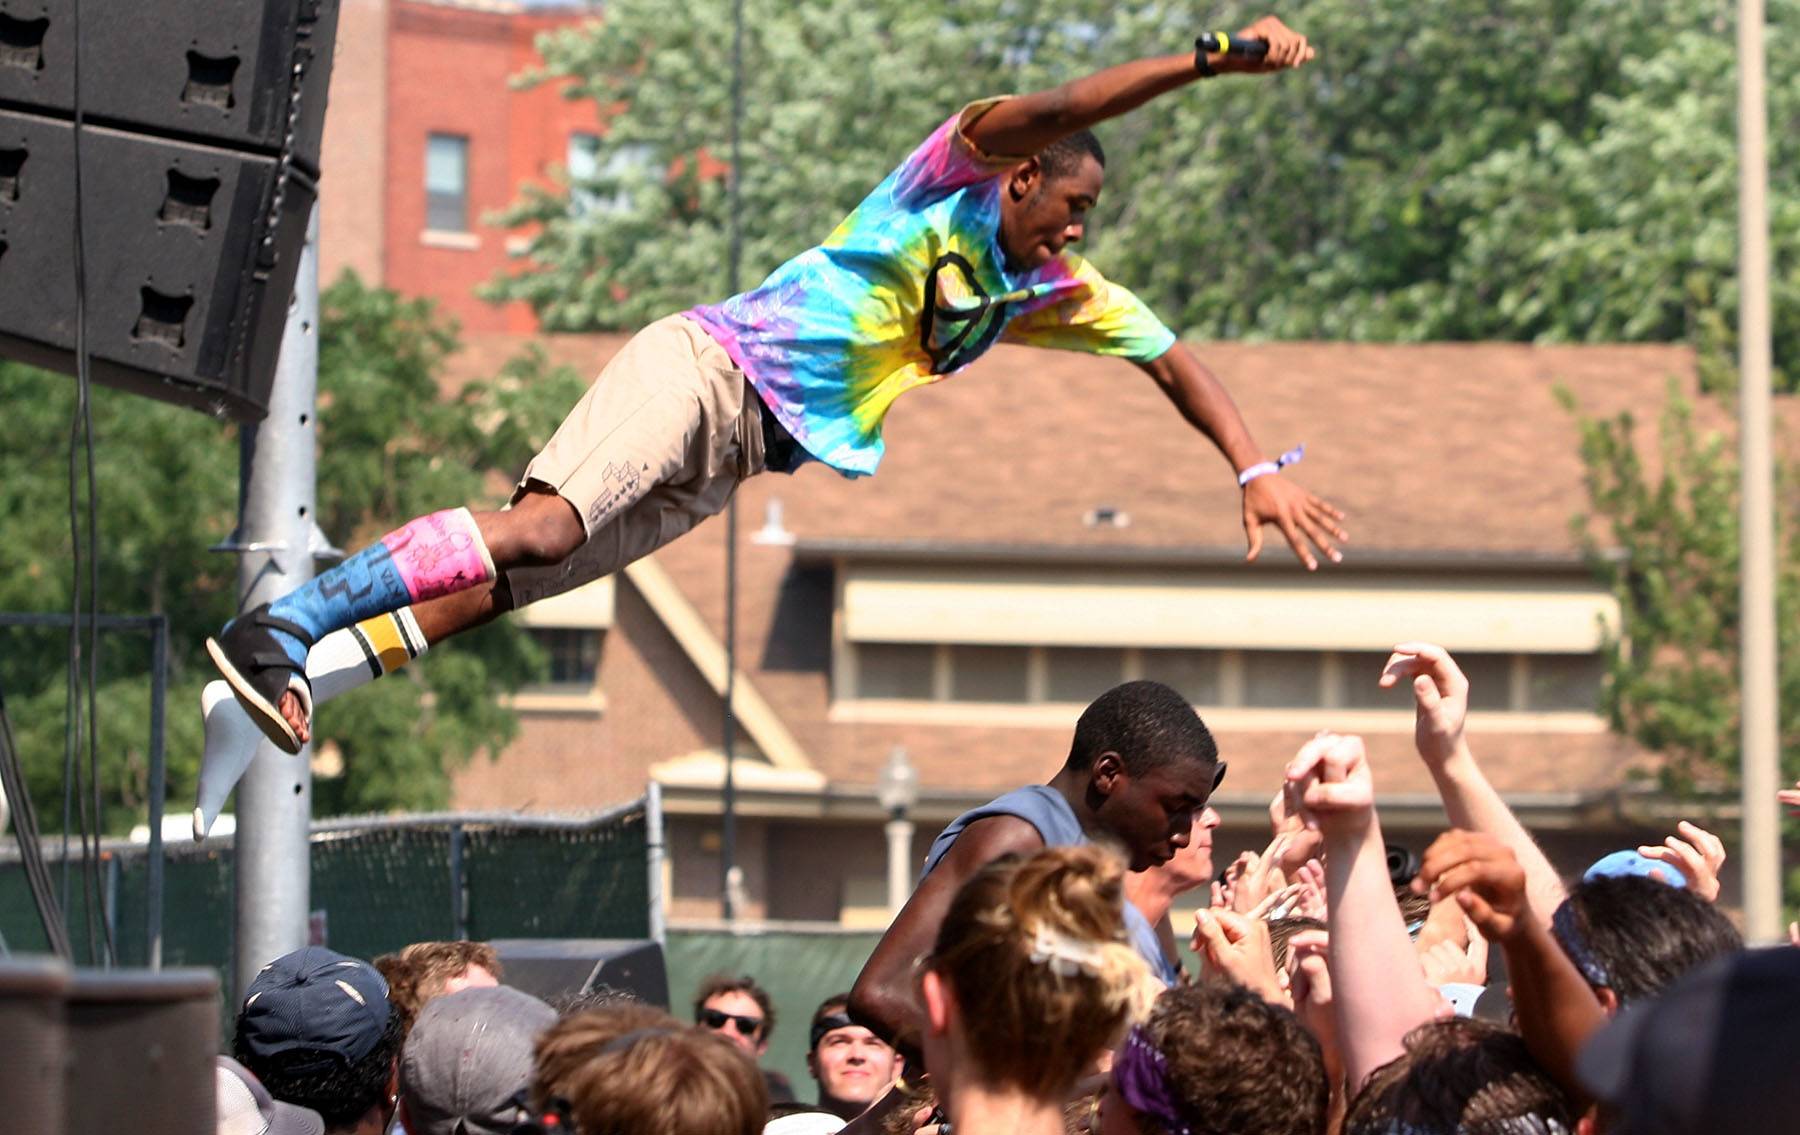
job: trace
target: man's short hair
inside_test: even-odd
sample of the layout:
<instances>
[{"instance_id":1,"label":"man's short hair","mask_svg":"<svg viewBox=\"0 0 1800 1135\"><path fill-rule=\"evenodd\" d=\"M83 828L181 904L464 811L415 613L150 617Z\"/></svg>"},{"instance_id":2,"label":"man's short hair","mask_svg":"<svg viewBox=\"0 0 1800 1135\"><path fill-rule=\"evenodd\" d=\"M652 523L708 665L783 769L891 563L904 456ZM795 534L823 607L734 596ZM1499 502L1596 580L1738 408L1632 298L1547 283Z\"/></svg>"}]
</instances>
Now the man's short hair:
<instances>
[{"instance_id":1,"label":"man's short hair","mask_svg":"<svg viewBox=\"0 0 1800 1135\"><path fill-rule=\"evenodd\" d=\"M708 1031L684 1026L659 1009L637 1005L579 1012L559 1019L537 1042L530 1100L538 1113L560 1112L575 1132L655 1131L663 1135L759 1135L766 1121L770 1101L761 1071L738 1046Z\"/></svg>"},{"instance_id":2,"label":"man's short hair","mask_svg":"<svg viewBox=\"0 0 1800 1135\"><path fill-rule=\"evenodd\" d=\"M498 956L491 945L484 942L460 941L431 941L411 944L394 953L377 956L373 963L388 982L390 1001L402 1016L404 1028L409 1029L426 1003L443 993L450 981L477 965L487 970L497 979L504 974Z\"/></svg>"},{"instance_id":3,"label":"man's short hair","mask_svg":"<svg viewBox=\"0 0 1800 1135\"><path fill-rule=\"evenodd\" d=\"M1159 997L1143 1031L1162 1059L1166 1080L1185 1127L1193 1131L1231 1132L1235 1135L1323 1135L1329 1119L1330 1088L1320 1046L1290 1011L1267 1003L1259 996L1235 984L1212 983L1173 988ZM1157 1117L1138 1112L1141 1128L1166 1127Z\"/></svg>"},{"instance_id":4,"label":"man's short hair","mask_svg":"<svg viewBox=\"0 0 1800 1135\"><path fill-rule=\"evenodd\" d=\"M1103 752L1117 752L1130 776L1139 776L1155 768L1187 761L1217 764L1219 751L1211 734L1187 700L1170 687L1154 681L1140 680L1121 684L1101 695L1080 715L1066 766L1076 770L1088 770Z\"/></svg>"},{"instance_id":5,"label":"man's short hair","mask_svg":"<svg viewBox=\"0 0 1800 1135\"><path fill-rule=\"evenodd\" d=\"M1043 148L1037 156L1044 179L1048 181L1076 173L1085 159L1092 158L1104 169L1106 160L1103 147L1091 130L1081 129L1060 138Z\"/></svg>"},{"instance_id":6,"label":"man's short hair","mask_svg":"<svg viewBox=\"0 0 1800 1135\"><path fill-rule=\"evenodd\" d=\"M1684 974L1711 959L1744 949L1740 933L1716 907L1693 893L1647 877L1602 877L1576 883L1552 917L1552 930L1560 945L1591 985L1612 989L1622 1006L1657 993Z\"/></svg>"},{"instance_id":7,"label":"man's short hair","mask_svg":"<svg viewBox=\"0 0 1800 1135\"><path fill-rule=\"evenodd\" d=\"M233 1056L256 1076L274 1098L319 1112L328 1128L349 1127L386 1100L404 1032L401 1017L388 1003L385 982L369 963L319 947L305 947L270 962L251 983L234 1030Z\"/></svg>"},{"instance_id":8,"label":"man's short hair","mask_svg":"<svg viewBox=\"0 0 1800 1135\"><path fill-rule=\"evenodd\" d=\"M1388 1135L1399 1130L1418 1135L1460 1135L1464 1132L1511 1131L1573 1131L1579 1114L1551 1077L1532 1059L1521 1037L1492 1022L1451 1017L1419 1026L1404 1037L1404 1054L1373 1072L1349 1104L1343 1128L1344 1135Z\"/></svg>"},{"instance_id":9,"label":"man's short hair","mask_svg":"<svg viewBox=\"0 0 1800 1135\"><path fill-rule=\"evenodd\" d=\"M760 1039L767 1040L773 1033L776 1021L776 1012L772 1001L767 992L748 975L736 976L713 974L703 981L694 999L693 1008L694 1018L697 1024L707 1001L722 994L738 992L748 995L755 1001L762 1013L763 1024L759 1034Z\"/></svg>"}]
</instances>

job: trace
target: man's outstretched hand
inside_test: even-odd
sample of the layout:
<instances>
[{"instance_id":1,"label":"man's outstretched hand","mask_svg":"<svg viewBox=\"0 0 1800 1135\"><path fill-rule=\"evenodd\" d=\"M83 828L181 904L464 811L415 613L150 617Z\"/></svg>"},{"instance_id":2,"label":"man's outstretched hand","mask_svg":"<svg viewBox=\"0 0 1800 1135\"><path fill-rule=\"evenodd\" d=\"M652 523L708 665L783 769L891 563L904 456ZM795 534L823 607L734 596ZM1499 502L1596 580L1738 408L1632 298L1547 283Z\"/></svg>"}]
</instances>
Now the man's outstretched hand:
<instances>
[{"instance_id":1,"label":"man's outstretched hand","mask_svg":"<svg viewBox=\"0 0 1800 1135\"><path fill-rule=\"evenodd\" d=\"M1238 39L1262 39L1268 42L1268 52L1260 58L1230 55L1209 57L1209 62L1217 73L1267 73L1297 67L1311 60L1316 54L1305 37L1294 31L1273 14L1263 17L1237 33Z\"/></svg>"},{"instance_id":2,"label":"man's outstretched hand","mask_svg":"<svg viewBox=\"0 0 1800 1135\"><path fill-rule=\"evenodd\" d=\"M1313 548L1334 563L1342 562L1342 555L1335 544L1348 542L1348 534L1342 526L1344 513L1278 473L1252 479L1243 489L1243 520L1248 546L1246 561L1255 561L1263 549L1263 525L1273 525L1280 530L1296 556L1309 571L1317 570L1318 564Z\"/></svg>"}]
</instances>

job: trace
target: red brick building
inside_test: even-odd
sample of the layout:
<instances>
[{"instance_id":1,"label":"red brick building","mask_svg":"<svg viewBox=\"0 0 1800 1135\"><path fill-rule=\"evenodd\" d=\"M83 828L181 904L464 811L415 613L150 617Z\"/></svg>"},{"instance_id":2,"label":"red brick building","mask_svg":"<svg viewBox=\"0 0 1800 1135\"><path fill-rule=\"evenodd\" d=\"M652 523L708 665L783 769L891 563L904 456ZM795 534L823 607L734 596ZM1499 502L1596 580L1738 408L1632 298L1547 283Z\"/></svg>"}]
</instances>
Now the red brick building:
<instances>
[{"instance_id":1,"label":"red brick building","mask_svg":"<svg viewBox=\"0 0 1800 1135\"><path fill-rule=\"evenodd\" d=\"M532 333L537 322L525 304L494 305L476 298L475 288L509 268L511 234L486 222L491 215L513 203L526 183L547 184L590 152L605 128L592 101L564 99L560 83L515 90L510 81L539 62L534 41L543 33L598 17L585 6L527 9L504 0L342 0L338 48L323 159L321 269L327 283L345 269L406 294L432 297L469 332Z\"/></svg>"}]
</instances>

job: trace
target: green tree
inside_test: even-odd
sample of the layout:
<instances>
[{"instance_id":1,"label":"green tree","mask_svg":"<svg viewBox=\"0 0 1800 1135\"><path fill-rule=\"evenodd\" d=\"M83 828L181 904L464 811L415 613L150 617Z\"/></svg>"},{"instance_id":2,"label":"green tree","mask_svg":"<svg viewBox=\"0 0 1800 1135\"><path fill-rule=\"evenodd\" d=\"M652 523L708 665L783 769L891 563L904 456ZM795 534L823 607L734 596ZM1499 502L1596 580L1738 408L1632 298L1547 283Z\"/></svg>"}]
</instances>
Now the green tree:
<instances>
[{"instance_id":1,"label":"green tree","mask_svg":"<svg viewBox=\"0 0 1800 1135\"><path fill-rule=\"evenodd\" d=\"M1735 792L1740 784L1740 468L1734 446L1720 431L1701 426L1696 405L1672 382L1651 460L1633 414L1579 421L1590 510L1572 525L1598 577L1608 584L1619 603L1623 622L1608 635L1603 708L1614 730L1659 754L1658 786L1678 796ZM1778 736L1785 782L1800 776L1800 505L1792 491L1777 492L1777 594ZM1789 906L1800 905L1800 869L1786 880Z\"/></svg>"},{"instance_id":2,"label":"green tree","mask_svg":"<svg viewBox=\"0 0 1800 1135\"><path fill-rule=\"evenodd\" d=\"M427 302L406 300L347 276L323 293L320 330L319 518L336 543L357 547L408 516L460 502L494 502L584 387L580 378L532 353L510 362L499 375L446 396L437 381L457 339ZM199 646L235 609L236 566L231 557L208 552L235 524L238 450L234 429L188 411L97 387L93 399L102 550L101 606L106 613L166 613L172 621L167 745L171 801L191 799L200 751L199 688L214 675ZM433 650L415 666L332 703L319 717L317 744L342 754L344 774L317 783L318 813L440 807L448 801L448 772L483 751L495 752L516 733L516 721L498 696L541 674L544 659L521 630L504 621ZM0 363L0 509L8 538L0 543L0 611L67 611L72 580L66 449L75 388L69 377ZM0 672L35 805L45 830L59 829L62 817L65 643L62 632L0 631ZM99 701L99 780L106 830L117 833L143 818L148 786L148 646L118 636L103 643Z\"/></svg>"},{"instance_id":3,"label":"green tree","mask_svg":"<svg viewBox=\"0 0 1800 1135\"><path fill-rule=\"evenodd\" d=\"M1519 0L1500 9L1485 0L1302 0L1281 13L1319 45L1319 59L1298 74L1202 83L1103 126L1110 180L1091 227L1094 259L1188 335L1217 338L1426 340L1689 341L1700 348L1713 385L1726 387L1735 318L1734 65L1729 5L1717 0ZM768 0L748 2L744 200L746 285L822 237L941 118L966 98L1033 88L1139 55L1182 50L1201 26L1239 26L1267 8L1250 2L1208 8L1143 0L1108 6L993 0L952 4L839 0L777 10ZM614 111L603 155L648 155L576 190L530 191L505 218L534 232L526 263L490 293L528 301L555 328L628 327L725 293L725 186L696 155L721 159L727 147L730 27L727 8L622 0L598 24L546 38L542 74ZM1800 346L1800 134L1779 127L1800 114L1800 85L1776 82L1769 86L1778 360ZM1769 73L1800 71L1800 33L1800 4L1772 0Z\"/></svg>"},{"instance_id":4,"label":"green tree","mask_svg":"<svg viewBox=\"0 0 1800 1135\"><path fill-rule=\"evenodd\" d=\"M938 123L969 97L1056 82L1110 54L1113 36L1096 0L1040 5L1018 0L962 0L956 4L884 0L820 0L802 5L746 0L743 281L746 286L821 238ZM592 26L562 30L541 40L544 68L524 81L567 80L571 97L594 100L610 113L601 168L617 155L632 159L578 187L528 191L506 217L507 224L534 226L525 269L491 284L489 296L529 301L550 329L629 328L727 293L726 184L719 172L729 152L731 19L728 5L669 5L651 0L619 0Z\"/></svg>"},{"instance_id":5,"label":"green tree","mask_svg":"<svg viewBox=\"0 0 1800 1135\"><path fill-rule=\"evenodd\" d=\"M1578 518L1574 528L1594 567L1619 600L1623 621L1608 646L1609 672L1604 708L1616 730L1663 754L1662 783L1677 792L1734 786L1739 765L1739 465L1729 440L1697 423L1695 406L1673 384L1658 427L1655 462L1646 462L1634 415L1580 422L1591 514ZM1800 546L1794 497L1783 493L1778 526L1785 536L1780 556L1777 625L1781 671L1781 736L1791 775L1800 773L1791 757L1800 738L1800 612Z\"/></svg>"}]
</instances>

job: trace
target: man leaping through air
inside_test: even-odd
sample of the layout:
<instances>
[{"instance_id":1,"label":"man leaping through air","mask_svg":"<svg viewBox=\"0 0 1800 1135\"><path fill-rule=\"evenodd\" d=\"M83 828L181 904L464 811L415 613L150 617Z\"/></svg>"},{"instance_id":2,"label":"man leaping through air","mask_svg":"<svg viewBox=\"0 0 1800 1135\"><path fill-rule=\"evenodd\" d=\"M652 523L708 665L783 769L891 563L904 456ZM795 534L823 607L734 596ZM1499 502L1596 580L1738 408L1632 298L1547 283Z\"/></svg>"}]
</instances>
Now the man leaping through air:
<instances>
[{"instance_id":1,"label":"man leaping through air","mask_svg":"<svg viewBox=\"0 0 1800 1135\"><path fill-rule=\"evenodd\" d=\"M310 738L313 703L365 683L450 635L622 568L722 510L740 480L765 470L786 472L815 459L849 478L873 474L883 453L882 419L897 396L967 367L996 340L1112 355L1134 360L1238 472L1249 560L1261 551L1264 525L1275 525L1309 571L1346 539L1339 511L1284 477L1256 443L1223 386L1130 291L1109 282L1072 250L1103 187L1104 154L1089 127L1216 72L1267 73L1298 67L1313 57L1305 39L1269 15L1242 33L1268 41L1263 59L1187 52L1122 64L1043 92L974 102L946 120L819 245L786 262L753 291L659 320L636 334L612 360L528 467L508 509L487 512L453 508L416 519L299 588L232 621L207 647L239 704L274 745L293 754ZM230 733L231 704L215 682L206 700L209 742Z\"/></svg>"}]
</instances>

